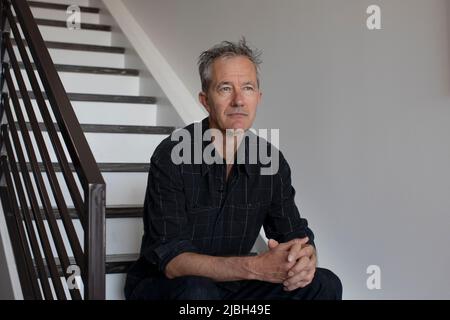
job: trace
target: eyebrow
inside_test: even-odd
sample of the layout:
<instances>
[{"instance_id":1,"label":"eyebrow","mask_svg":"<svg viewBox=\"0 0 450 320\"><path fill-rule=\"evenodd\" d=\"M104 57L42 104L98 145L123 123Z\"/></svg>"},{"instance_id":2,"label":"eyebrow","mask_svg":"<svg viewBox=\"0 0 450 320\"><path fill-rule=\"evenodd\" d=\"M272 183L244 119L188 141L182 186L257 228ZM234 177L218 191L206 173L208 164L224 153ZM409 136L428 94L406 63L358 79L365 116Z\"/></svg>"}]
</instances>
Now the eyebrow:
<instances>
[{"instance_id":1,"label":"eyebrow","mask_svg":"<svg viewBox=\"0 0 450 320\"><path fill-rule=\"evenodd\" d=\"M232 83L228 81L221 81L223 82L219 82L216 87L219 87L225 85L232 85Z\"/></svg>"},{"instance_id":2,"label":"eyebrow","mask_svg":"<svg viewBox=\"0 0 450 320\"><path fill-rule=\"evenodd\" d=\"M219 82L216 87L219 87L225 85L233 85L232 82L226 81L221 81L223 82ZM253 86L255 86L255 83L252 81L247 81L243 83L242 86L249 85L249 84Z\"/></svg>"}]
</instances>

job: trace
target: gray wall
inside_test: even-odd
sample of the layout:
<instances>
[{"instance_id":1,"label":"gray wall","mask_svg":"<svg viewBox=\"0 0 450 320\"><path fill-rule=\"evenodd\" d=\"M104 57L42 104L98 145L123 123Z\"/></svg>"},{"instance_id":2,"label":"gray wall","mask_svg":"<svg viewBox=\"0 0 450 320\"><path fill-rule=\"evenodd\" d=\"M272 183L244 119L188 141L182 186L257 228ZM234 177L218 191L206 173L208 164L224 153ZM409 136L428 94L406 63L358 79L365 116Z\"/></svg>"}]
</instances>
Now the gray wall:
<instances>
[{"instance_id":1,"label":"gray wall","mask_svg":"<svg viewBox=\"0 0 450 320\"><path fill-rule=\"evenodd\" d=\"M195 60L200 52L221 40L236 40L243 34L253 45L264 50L262 76L263 99L255 127L281 129L281 147L291 165L298 206L316 233L320 264L335 271L344 282L344 297L370 299L389 298L450 298L450 249L450 107L449 2L444 0L226 0L127 0L126 4L195 97L200 89ZM365 25L366 9L371 4L379 4L382 10L382 31L368 31ZM366 267L373 264L380 265L382 273L382 290L366 289Z\"/></svg>"}]
</instances>

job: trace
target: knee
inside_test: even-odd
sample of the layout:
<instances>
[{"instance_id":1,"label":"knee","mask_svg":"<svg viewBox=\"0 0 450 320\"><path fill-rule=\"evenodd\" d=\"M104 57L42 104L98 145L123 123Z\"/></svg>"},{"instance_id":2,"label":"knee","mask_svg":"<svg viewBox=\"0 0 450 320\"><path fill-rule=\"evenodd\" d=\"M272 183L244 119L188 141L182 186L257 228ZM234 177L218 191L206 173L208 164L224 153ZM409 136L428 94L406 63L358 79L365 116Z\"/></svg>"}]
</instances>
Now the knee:
<instances>
[{"instance_id":1,"label":"knee","mask_svg":"<svg viewBox=\"0 0 450 320\"><path fill-rule=\"evenodd\" d=\"M174 299L183 300L216 300L220 299L220 294L219 289L216 285L213 280L205 277L191 276L187 276L183 277L172 279L175 290L175 294Z\"/></svg>"},{"instance_id":2,"label":"knee","mask_svg":"<svg viewBox=\"0 0 450 320\"><path fill-rule=\"evenodd\" d=\"M342 298L343 287L341 281L338 276L331 271L327 269L321 268L317 268L314 278L311 284L318 288L319 292L317 298L322 299L341 300Z\"/></svg>"}]
</instances>

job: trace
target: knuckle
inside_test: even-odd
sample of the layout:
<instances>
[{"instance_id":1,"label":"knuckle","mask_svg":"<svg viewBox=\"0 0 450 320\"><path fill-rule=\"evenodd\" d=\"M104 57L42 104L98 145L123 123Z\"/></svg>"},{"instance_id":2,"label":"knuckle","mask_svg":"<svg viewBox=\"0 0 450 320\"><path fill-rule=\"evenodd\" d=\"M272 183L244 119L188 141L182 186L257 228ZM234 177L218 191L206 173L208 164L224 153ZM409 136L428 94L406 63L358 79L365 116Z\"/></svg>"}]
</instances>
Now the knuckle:
<instances>
[{"instance_id":1,"label":"knuckle","mask_svg":"<svg viewBox=\"0 0 450 320\"><path fill-rule=\"evenodd\" d=\"M284 272L286 272L290 270L291 268L292 267L288 264L283 264L281 267L281 271Z\"/></svg>"}]
</instances>

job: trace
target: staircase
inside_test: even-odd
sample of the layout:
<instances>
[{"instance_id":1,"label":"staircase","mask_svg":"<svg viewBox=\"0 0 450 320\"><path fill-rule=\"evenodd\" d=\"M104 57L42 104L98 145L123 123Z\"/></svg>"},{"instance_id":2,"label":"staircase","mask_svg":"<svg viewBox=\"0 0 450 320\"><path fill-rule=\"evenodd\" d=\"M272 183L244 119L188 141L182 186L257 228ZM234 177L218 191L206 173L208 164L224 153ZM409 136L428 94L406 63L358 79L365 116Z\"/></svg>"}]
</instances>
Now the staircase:
<instances>
[{"instance_id":1,"label":"staircase","mask_svg":"<svg viewBox=\"0 0 450 320\"><path fill-rule=\"evenodd\" d=\"M127 48L112 45L112 26L99 23L101 9L91 6L88 0L42 0L28 2L74 110L106 184L106 299L123 299L123 290L126 270L137 258L143 231L142 218L143 204L150 158L156 146L174 130L174 126L162 126L157 124L158 100L155 96L141 96L142 79L141 70L125 67ZM81 11L81 30L68 30L66 23L68 5L79 4ZM63 190L69 206L69 215L75 220L74 225L79 239L83 244L83 230L67 190ZM39 112L36 111L46 145L52 145ZM50 154L58 179L62 179L61 171L54 155ZM38 110L32 90L28 87L34 108ZM59 212L52 198L55 217L60 220ZM26 77L23 63L19 62L22 73ZM20 57L14 42L13 43L17 56ZM40 169L44 172L44 166L40 162ZM28 129L32 127L27 123ZM73 255L69 249L68 254Z\"/></svg>"}]
</instances>

